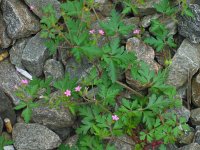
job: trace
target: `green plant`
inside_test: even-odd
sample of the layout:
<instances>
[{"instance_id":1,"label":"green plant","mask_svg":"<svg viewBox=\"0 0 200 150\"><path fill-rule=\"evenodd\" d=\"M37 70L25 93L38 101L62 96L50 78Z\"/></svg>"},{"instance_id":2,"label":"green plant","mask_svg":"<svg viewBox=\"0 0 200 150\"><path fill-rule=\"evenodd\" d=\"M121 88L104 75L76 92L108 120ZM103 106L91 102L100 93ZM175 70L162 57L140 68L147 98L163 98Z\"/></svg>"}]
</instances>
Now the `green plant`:
<instances>
[{"instance_id":1,"label":"green plant","mask_svg":"<svg viewBox=\"0 0 200 150\"><path fill-rule=\"evenodd\" d=\"M7 140L4 136L0 136L0 150L3 150L4 148L4 146L12 145L13 143L13 141L9 140Z\"/></svg>"},{"instance_id":2,"label":"green plant","mask_svg":"<svg viewBox=\"0 0 200 150\"><path fill-rule=\"evenodd\" d=\"M48 39L47 46L53 54L56 52L58 46L62 45L66 45L70 56L75 57L78 62L83 58L90 62L93 66L91 70L86 72L88 74L80 79L74 79L67 75L62 79L49 86L51 81L35 79L18 89L17 95L22 100L15 110L24 109L22 115L27 123L30 121L32 109L38 105L36 100L40 99L45 100L46 104L56 108L62 106L70 110L72 114L77 115L81 120L81 125L75 130L79 137L75 146L71 147L64 145L59 146L60 150L74 149L87 150L85 149L111 150L115 149L113 144L120 136L127 135L135 142L135 149L143 149L159 147L164 150L164 144L173 143L188 127L184 118L178 118L173 109L181 106L181 101L176 98L176 91L174 87L165 84L165 80L167 75L167 68L156 72L150 68L147 64L137 59L133 52L127 52L121 42L121 37L130 33L133 29L135 25L129 26L122 21L123 17L113 9L109 19L105 21L100 21L93 5L94 1L77 0L75 1L68 1L61 4L62 17L61 21L56 18L52 7L47 7L44 11L48 14L41 20L42 28L42 32L41 36ZM176 46L173 39L166 27L156 20L152 20L150 30L152 37L145 39L145 42L155 47L157 51L161 51L166 46L173 48ZM122 82L124 74L128 69L131 73L131 77L145 87L145 92L137 91ZM155 5L156 9L160 12L167 15L173 15L174 9L166 0L162 0L159 4ZM100 29L93 29L91 25L90 14L92 12L96 15L98 24ZM132 7L128 1L123 1L128 7L124 14ZM106 39L106 43L98 44L101 39ZM58 92L57 96L49 95L54 91ZM124 96L128 91L130 94L128 98Z\"/></svg>"}]
</instances>

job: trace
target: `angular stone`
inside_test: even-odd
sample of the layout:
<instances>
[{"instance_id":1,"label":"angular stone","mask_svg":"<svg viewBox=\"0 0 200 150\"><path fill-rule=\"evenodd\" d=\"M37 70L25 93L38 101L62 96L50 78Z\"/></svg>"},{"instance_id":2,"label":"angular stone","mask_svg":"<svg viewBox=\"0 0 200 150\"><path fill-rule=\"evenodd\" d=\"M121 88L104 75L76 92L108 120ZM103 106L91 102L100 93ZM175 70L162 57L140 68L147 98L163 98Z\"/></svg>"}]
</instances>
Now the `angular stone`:
<instances>
[{"instance_id":1,"label":"angular stone","mask_svg":"<svg viewBox=\"0 0 200 150\"><path fill-rule=\"evenodd\" d=\"M23 38L25 39L21 39L17 40L17 41L12 47L9 51L10 56L10 60L12 64L20 68L24 68L21 61L22 61L22 57L23 51L27 43L30 39L31 38Z\"/></svg>"},{"instance_id":2,"label":"angular stone","mask_svg":"<svg viewBox=\"0 0 200 150\"><path fill-rule=\"evenodd\" d=\"M0 117L3 119L7 118L10 119L12 124L14 124L16 121L16 115L14 109L13 109L11 101L8 96L6 96L4 92L3 93L2 89L0 89Z\"/></svg>"},{"instance_id":3,"label":"angular stone","mask_svg":"<svg viewBox=\"0 0 200 150\"><path fill-rule=\"evenodd\" d=\"M29 40L23 51L22 58L22 63L25 68L33 75L37 76L38 77L42 75L43 71L43 67L45 62L49 56L49 53L46 46L45 45L46 40L41 38L40 37L40 32L34 36L34 37Z\"/></svg>"},{"instance_id":4,"label":"angular stone","mask_svg":"<svg viewBox=\"0 0 200 150\"><path fill-rule=\"evenodd\" d=\"M135 52L136 55L138 59L143 61L147 63L150 67L150 69L156 71L154 72L158 72L158 71L160 67L159 64L158 64L154 61L155 53L153 49L149 46L147 45L139 39L135 37L128 39L127 43L126 44L126 50L130 52ZM137 81L133 79L132 79L131 75L130 70L127 70L125 74L126 74L126 80L128 84L132 87L137 89L138 90L142 90L144 87Z\"/></svg>"},{"instance_id":5,"label":"angular stone","mask_svg":"<svg viewBox=\"0 0 200 150\"><path fill-rule=\"evenodd\" d=\"M10 145L8 146L4 146L4 150L15 150L13 146L14 145Z\"/></svg>"},{"instance_id":6,"label":"angular stone","mask_svg":"<svg viewBox=\"0 0 200 150\"><path fill-rule=\"evenodd\" d=\"M177 89L181 87L187 82L188 78L188 72L192 72L194 73L199 69L200 65L200 49L199 51L200 45L196 45L192 44L187 40L184 40L181 45L178 49L176 54L175 55L172 60L172 64L170 66L168 76L166 83L176 87Z\"/></svg>"},{"instance_id":7,"label":"angular stone","mask_svg":"<svg viewBox=\"0 0 200 150\"><path fill-rule=\"evenodd\" d=\"M197 109L192 109L191 112L191 118L190 116L192 124L195 125L200 125L200 108L195 108Z\"/></svg>"},{"instance_id":8,"label":"angular stone","mask_svg":"<svg viewBox=\"0 0 200 150\"><path fill-rule=\"evenodd\" d=\"M0 11L0 48L8 48L11 44L12 40L8 37L6 30L6 25L4 21L3 22L3 17Z\"/></svg>"},{"instance_id":9,"label":"angular stone","mask_svg":"<svg viewBox=\"0 0 200 150\"><path fill-rule=\"evenodd\" d=\"M194 137L194 142L200 144L200 129L199 128L200 126L197 126L196 128L195 139Z\"/></svg>"},{"instance_id":10,"label":"angular stone","mask_svg":"<svg viewBox=\"0 0 200 150\"><path fill-rule=\"evenodd\" d=\"M116 141L115 140L114 145L116 149L117 150L133 150L135 146L135 143L134 142L130 137L126 136L121 136L123 137L119 137L119 141L117 138ZM123 141L125 142L122 142Z\"/></svg>"},{"instance_id":11,"label":"angular stone","mask_svg":"<svg viewBox=\"0 0 200 150\"><path fill-rule=\"evenodd\" d=\"M195 132L193 128L190 128L190 130L186 132L178 138L178 143L186 145L187 144L191 144L192 143L194 138Z\"/></svg>"},{"instance_id":12,"label":"angular stone","mask_svg":"<svg viewBox=\"0 0 200 150\"><path fill-rule=\"evenodd\" d=\"M192 102L196 107L200 107L200 74L197 74L192 80Z\"/></svg>"},{"instance_id":13,"label":"angular stone","mask_svg":"<svg viewBox=\"0 0 200 150\"><path fill-rule=\"evenodd\" d=\"M184 146L180 148L177 149L179 150L199 150L200 149L200 145L197 143L191 143L191 144Z\"/></svg>"},{"instance_id":14,"label":"angular stone","mask_svg":"<svg viewBox=\"0 0 200 150\"><path fill-rule=\"evenodd\" d=\"M74 135L70 137L63 143L65 144L71 146L69 147L75 146L78 140L78 135Z\"/></svg>"},{"instance_id":15,"label":"angular stone","mask_svg":"<svg viewBox=\"0 0 200 150\"><path fill-rule=\"evenodd\" d=\"M49 5L49 4L52 5L56 13L56 17L59 18L60 18L61 14L60 9L60 2L57 0L24 0L27 5L31 8L32 8L31 10L40 18L41 18L45 15L43 11L43 9Z\"/></svg>"},{"instance_id":16,"label":"angular stone","mask_svg":"<svg viewBox=\"0 0 200 150\"><path fill-rule=\"evenodd\" d=\"M46 78L50 77L54 78L52 79L55 80L60 79L64 77L64 68L60 62L53 59L50 59L46 61L44 67L44 73Z\"/></svg>"},{"instance_id":17,"label":"angular stone","mask_svg":"<svg viewBox=\"0 0 200 150\"><path fill-rule=\"evenodd\" d=\"M2 118L0 116L0 136L2 134L3 128L4 123L3 122Z\"/></svg>"},{"instance_id":18,"label":"angular stone","mask_svg":"<svg viewBox=\"0 0 200 150\"><path fill-rule=\"evenodd\" d=\"M111 11L114 7L113 3L108 0L94 0L95 4L96 5L98 6L94 8L98 10L96 11L98 11L104 16L110 16L110 13Z\"/></svg>"},{"instance_id":19,"label":"angular stone","mask_svg":"<svg viewBox=\"0 0 200 150\"><path fill-rule=\"evenodd\" d=\"M190 118L190 114L191 114L189 110L183 106L179 108L172 109L172 111L174 111L177 116L177 118L184 117L186 119L186 123L189 119Z\"/></svg>"},{"instance_id":20,"label":"angular stone","mask_svg":"<svg viewBox=\"0 0 200 150\"><path fill-rule=\"evenodd\" d=\"M20 85L22 79L24 79L24 77L23 77L18 73L14 67L8 60L3 60L5 61L0 62L0 70L3 70L1 71L0 72L0 86L6 94L7 95L11 98L12 102L16 105L19 103L19 99L15 96L15 92L13 91L17 90L15 88L16 85Z\"/></svg>"},{"instance_id":21,"label":"angular stone","mask_svg":"<svg viewBox=\"0 0 200 150\"><path fill-rule=\"evenodd\" d=\"M61 143L61 141L58 135L57 135L46 127L42 125L36 124L32 124L18 123L14 126L13 130L12 135L14 143L15 148L18 150L51 150L58 147Z\"/></svg>"},{"instance_id":22,"label":"angular stone","mask_svg":"<svg viewBox=\"0 0 200 150\"><path fill-rule=\"evenodd\" d=\"M175 20L170 17L164 17L166 18L160 17L159 19L161 23L165 25L166 29L170 32L169 33L168 35L175 35L178 31L178 29L176 21L173 21Z\"/></svg>"},{"instance_id":23,"label":"angular stone","mask_svg":"<svg viewBox=\"0 0 200 150\"><path fill-rule=\"evenodd\" d=\"M184 15L179 15L178 18L178 30L179 34L185 37L193 43L200 43L200 5L193 3L195 4L190 4L190 8L194 16L195 17L190 17L186 15L182 16Z\"/></svg>"},{"instance_id":24,"label":"angular stone","mask_svg":"<svg viewBox=\"0 0 200 150\"><path fill-rule=\"evenodd\" d=\"M141 26L144 28L146 28L150 26L151 24L151 20L156 19L158 19L160 16L160 14L156 14L158 13L155 14L146 16L144 16L141 21Z\"/></svg>"},{"instance_id":25,"label":"angular stone","mask_svg":"<svg viewBox=\"0 0 200 150\"><path fill-rule=\"evenodd\" d=\"M79 79L86 76L87 75L87 71L89 71L92 67L92 65L87 61L89 60L83 59L82 59L81 63L79 63L73 58L69 58L71 59L68 59L66 63L67 63L65 67L65 72L70 75L71 78L75 78Z\"/></svg>"},{"instance_id":26,"label":"angular stone","mask_svg":"<svg viewBox=\"0 0 200 150\"><path fill-rule=\"evenodd\" d=\"M40 23L38 19L32 14L25 4L18 0L4 0L3 2L2 0L2 5L3 17L5 22L7 26L7 30L8 36L12 39L17 39L30 36L32 34L33 34L37 33L40 29Z\"/></svg>"}]
</instances>

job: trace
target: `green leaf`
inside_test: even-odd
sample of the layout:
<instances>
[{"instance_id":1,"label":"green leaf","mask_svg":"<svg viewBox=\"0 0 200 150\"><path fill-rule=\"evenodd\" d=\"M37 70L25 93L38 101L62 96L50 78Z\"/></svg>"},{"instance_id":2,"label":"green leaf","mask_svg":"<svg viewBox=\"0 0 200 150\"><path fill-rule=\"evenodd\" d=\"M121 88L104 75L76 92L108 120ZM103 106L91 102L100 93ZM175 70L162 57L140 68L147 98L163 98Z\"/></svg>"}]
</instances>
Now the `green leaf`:
<instances>
[{"instance_id":1,"label":"green leaf","mask_svg":"<svg viewBox=\"0 0 200 150\"><path fill-rule=\"evenodd\" d=\"M25 108L27 105L24 101L20 101L18 105L13 109L18 110Z\"/></svg>"},{"instance_id":2,"label":"green leaf","mask_svg":"<svg viewBox=\"0 0 200 150\"><path fill-rule=\"evenodd\" d=\"M150 38L147 38L143 41L146 43L156 48L156 51L159 52L164 48L164 41L163 43L162 39L158 39L153 37L148 37Z\"/></svg>"},{"instance_id":3,"label":"green leaf","mask_svg":"<svg viewBox=\"0 0 200 150\"><path fill-rule=\"evenodd\" d=\"M32 115L32 110L31 109L27 107L27 108L23 110L22 115L26 123L29 123L30 120Z\"/></svg>"}]
</instances>

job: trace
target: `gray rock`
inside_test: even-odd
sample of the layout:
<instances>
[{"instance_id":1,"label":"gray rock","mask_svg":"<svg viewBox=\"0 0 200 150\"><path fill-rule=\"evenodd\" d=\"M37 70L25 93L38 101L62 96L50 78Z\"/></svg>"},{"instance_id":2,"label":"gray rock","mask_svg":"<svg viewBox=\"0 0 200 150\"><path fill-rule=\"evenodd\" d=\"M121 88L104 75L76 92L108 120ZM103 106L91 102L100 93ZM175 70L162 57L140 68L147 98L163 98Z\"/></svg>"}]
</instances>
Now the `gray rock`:
<instances>
[{"instance_id":1,"label":"gray rock","mask_svg":"<svg viewBox=\"0 0 200 150\"><path fill-rule=\"evenodd\" d=\"M118 138L120 139L118 141L117 139L114 143L114 147L115 145L116 150L133 150L135 146L135 144L131 138L127 136L123 136Z\"/></svg>"},{"instance_id":2,"label":"gray rock","mask_svg":"<svg viewBox=\"0 0 200 150\"><path fill-rule=\"evenodd\" d=\"M13 146L14 145L10 145L8 146L4 146L3 150L15 150Z\"/></svg>"},{"instance_id":3,"label":"gray rock","mask_svg":"<svg viewBox=\"0 0 200 150\"><path fill-rule=\"evenodd\" d=\"M31 38L23 38L25 39L21 39L17 40L17 41L12 47L9 51L10 56L10 60L12 64L20 68L24 68L21 61L22 61L22 57L23 51L27 43L30 39Z\"/></svg>"},{"instance_id":4,"label":"gray rock","mask_svg":"<svg viewBox=\"0 0 200 150\"><path fill-rule=\"evenodd\" d=\"M177 118L183 117L186 119L186 123L189 119L191 114L190 111L191 110L189 110L183 106L182 107L173 109L173 110L177 116Z\"/></svg>"},{"instance_id":5,"label":"gray rock","mask_svg":"<svg viewBox=\"0 0 200 150\"><path fill-rule=\"evenodd\" d=\"M8 118L10 119L12 124L14 124L16 121L16 115L11 103L11 102L8 96L6 96L4 92L3 93L2 89L0 89L0 117L3 119Z\"/></svg>"},{"instance_id":6,"label":"gray rock","mask_svg":"<svg viewBox=\"0 0 200 150\"><path fill-rule=\"evenodd\" d=\"M70 147L75 146L78 140L78 135L74 135L70 137L64 142L65 145L69 145Z\"/></svg>"},{"instance_id":7,"label":"gray rock","mask_svg":"<svg viewBox=\"0 0 200 150\"><path fill-rule=\"evenodd\" d=\"M197 74L192 80L192 102L195 106L200 107L200 74Z\"/></svg>"},{"instance_id":8,"label":"gray rock","mask_svg":"<svg viewBox=\"0 0 200 150\"><path fill-rule=\"evenodd\" d=\"M33 75L37 76L37 77L42 75L43 71L43 67L45 62L49 56L49 53L46 46L45 45L46 40L41 38L40 37L40 32L34 36L34 37L29 40L23 51L22 58L22 63L25 68Z\"/></svg>"},{"instance_id":9,"label":"gray rock","mask_svg":"<svg viewBox=\"0 0 200 150\"><path fill-rule=\"evenodd\" d=\"M50 59L46 61L44 67L44 73L46 78L50 77L54 78L52 79L55 80L60 79L64 77L64 68L60 62L53 59Z\"/></svg>"},{"instance_id":10,"label":"gray rock","mask_svg":"<svg viewBox=\"0 0 200 150\"><path fill-rule=\"evenodd\" d=\"M12 102L16 105L19 103L19 99L15 96L15 92L13 91L17 90L15 88L16 85L20 85L22 79L24 79L24 77L23 77L18 73L14 67L8 60L3 60L5 61L0 62L0 70L3 70L1 71L0 72L0 86L6 94L7 95L11 98Z\"/></svg>"},{"instance_id":11,"label":"gray rock","mask_svg":"<svg viewBox=\"0 0 200 150\"><path fill-rule=\"evenodd\" d=\"M192 124L195 125L200 125L200 108L195 108L197 109L192 109L191 112L191 118L190 116Z\"/></svg>"},{"instance_id":12,"label":"gray rock","mask_svg":"<svg viewBox=\"0 0 200 150\"><path fill-rule=\"evenodd\" d=\"M165 18L161 17L159 19L161 23L165 25L166 28L169 32L168 36L169 35L175 35L178 31L177 24L175 20L170 17L163 17Z\"/></svg>"},{"instance_id":13,"label":"gray rock","mask_svg":"<svg viewBox=\"0 0 200 150\"><path fill-rule=\"evenodd\" d=\"M185 16L179 15L178 20L178 28L179 34L185 37L191 41L193 43L199 43L200 41L200 6L197 4L190 4L190 8L194 16L195 17L191 17L184 15Z\"/></svg>"},{"instance_id":14,"label":"gray rock","mask_svg":"<svg viewBox=\"0 0 200 150\"><path fill-rule=\"evenodd\" d=\"M0 116L0 136L2 134L3 128L4 123L3 122L2 118Z\"/></svg>"},{"instance_id":15,"label":"gray rock","mask_svg":"<svg viewBox=\"0 0 200 150\"><path fill-rule=\"evenodd\" d=\"M159 64L158 64L154 61L155 53L153 49L154 48L152 48L144 43L144 42L139 39L135 37L129 39L128 40L126 44L126 50L129 52L135 52L136 55L138 59L143 61L147 63L150 67L150 68L156 72L158 72L159 68L160 68ZM137 89L138 90L142 90L144 87L137 81L133 79L132 79L131 75L130 70L127 70L125 74L126 74L126 80L128 84L132 87Z\"/></svg>"},{"instance_id":16,"label":"gray rock","mask_svg":"<svg viewBox=\"0 0 200 150\"><path fill-rule=\"evenodd\" d=\"M98 6L94 8L98 10L96 11L99 11L102 15L106 16L110 16L110 13L111 11L114 7L113 3L108 0L94 0L95 4L96 5Z\"/></svg>"},{"instance_id":17,"label":"gray rock","mask_svg":"<svg viewBox=\"0 0 200 150\"><path fill-rule=\"evenodd\" d=\"M78 79L82 78L86 76L88 71L92 68L92 66L86 59L82 59L80 63L79 63L73 58L69 58L71 59L68 59L66 63L67 63L65 67L65 72L68 73L69 73L70 77L73 78L78 78Z\"/></svg>"},{"instance_id":18,"label":"gray rock","mask_svg":"<svg viewBox=\"0 0 200 150\"><path fill-rule=\"evenodd\" d=\"M3 19L3 17L0 11L0 48L8 48L10 45L12 41L8 36L6 30L6 25Z\"/></svg>"},{"instance_id":19,"label":"gray rock","mask_svg":"<svg viewBox=\"0 0 200 150\"><path fill-rule=\"evenodd\" d=\"M198 125L196 128L196 131L195 135L194 142L200 144L200 130Z\"/></svg>"},{"instance_id":20,"label":"gray rock","mask_svg":"<svg viewBox=\"0 0 200 150\"><path fill-rule=\"evenodd\" d=\"M60 18L61 14L60 9L60 2L57 0L24 0L25 2L34 13L40 18L41 18L45 15L43 11L43 8L47 7L49 4L52 5L56 13L56 17L59 18Z\"/></svg>"},{"instance_id":21,"label":"gray rock","mask_svg":"<svg viewBox=\"0 0 200 150\"><path fill-rule=\"evenodd\" d=\"M180 148L177 149L179 150L199 150L200 149L200 145L197 143L191 143L191 144L184 146Z\"/></svg>"},{"instance_id":22,"label":"gray rock","mask_svg":"<svg viewBox=\"0 0 200 150\"><path fill-rule=\"evenodd\" d=\"M7 26L7 32L9 37L13 39L17 39L30 36L32 34L33 34L37 33L40 29L40 25L39 21L30 11L25 4L18 0L4 0L3 2L2 0L2 5L3 17L5 22Z\"/></svg>"},{"instance_id":23,"label":"gray rock","mask_svg":"<svg viewBox=\"0 0 200 150\"><path fill-rule=\"evenodd\" d=\"M16 123L13 129L12 135L14 143L15 148L18 150L51 150L58 147L61 143L61 141L58 135L57 135L46 127L42 125L36 124L32 124Z\"/></svg>"},{"instance_id":24,"label":"gray rock","mask_svg":"<svg viewBox=\"0 0 200 150\"><path fill-rule=\"evenodd\" d=\"M169 70L169 74L166 83L176 87L177 89L183 86L187 82L188 78L188 72L192 72L194 73L199 69L200 65L200 49L199 51L200 45L196 45L192 44L187 40L184 40L181 45L178 49L176 54L175 55L172 60L172 65L171 63Z\"/></svg>"},{"instance_id":25,"label":"gray rock","mask_svg":"<svg viewBox=\"0 0 200 150\"><path fill-rule=\"evenodd\" d=\"M158 19L160 16L160 14L156 14L158 13L155 14L146 16L144 16L141 21L141 26L144 28L146 28L150 26L151 24L151 20L156 19Z\"/></svg>"},{"instance_id":26,"label":"gray rock","mask_svg":"<svg viewBox=\"0 0 200 150\"><path fill-rule=\"evenodd\" d=\"M194 138L195 132L193 128L189 128L191 129L183 134L185 135L180 136L177 141L179 142L177 143L184 144L184 145L191 144L192 143Z\"/></svg>"},{"instance_id":27,"label":"gray rock","mask_svg":"<svg viewBox=\"0 0 200 150\"><path fill-rule=\"evenodd\" d=\"M33 109L33 111L32 118L33 122L41 124L48 127L48 128L52 130L59 135L61 139L66 139L69 135L70 131L71 133L71 128L74 122L75 117L69 112L70 111L63 107L57 108L51 108L47 106L41 104L39 107Z\"/></svg>"}]
</instances>

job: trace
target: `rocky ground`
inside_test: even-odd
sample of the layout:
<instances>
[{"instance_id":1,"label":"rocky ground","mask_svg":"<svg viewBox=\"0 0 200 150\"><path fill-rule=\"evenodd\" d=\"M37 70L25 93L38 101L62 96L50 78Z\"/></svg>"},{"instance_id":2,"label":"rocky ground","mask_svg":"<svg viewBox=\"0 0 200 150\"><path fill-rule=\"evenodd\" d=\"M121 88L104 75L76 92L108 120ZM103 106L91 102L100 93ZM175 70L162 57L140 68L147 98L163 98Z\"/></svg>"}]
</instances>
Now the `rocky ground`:
<instances>
[{"instance_id":1,"label":"rocky ground","mask_svg":"<svg viewBox=\"0 0 200 150\"><path fill-rule=\"evenodd\" d=\"M13 146L6 146L4 150L48 150L57 148L62 142L71 144L76 141L77 135L73 135L76 124L75 119L67 110L61 109L59 110L47 107L39 107L34 109L31 123L25 124L21 118L19 113L14 111L13 106L18 104L19 100L14 94L15 87L20 84L20 81L26 78L15 68L20 68L28 71L31 75L39 77L47 77L51 76L55 79L63 78L65 72L69 72L72 76L84 76L84 70L91 68L90 64L84 61L79 65L73 58L67 59L66 51L58 50L58 54L51 57L45 45L45 39L40 38L40 20L43 15L42 8L48 4L52 4L56 10L56 14L58 18L61 16L59 7L60 3L58 0L0 0L1 7L0 12L0 52L9 51L9 57L0 62L0 133L12 139L14 142ZM165 24L170 31L170 34L175 36L179 45L173 56L168 78L167 83L176 87L180 96L184 101L191 98L191 104L176 110L178 115L186 117L191 127L191 131L180 138L176 145L169 145L168 150L196 150L200 149L200 76L199 72L200 64L200 39L200 5L195 3L190 5L192 10L195 15L192 19L188 17L179 17L178 22L165 18L165 20L157 13L153 7L153 3L160 1L158 0L152 0L144 6L139 7L139 15L123 20L128 24L135 24L137 28L147 29L142 36L149 36L148 29L151 19L159 18ZM124 37L126 44L126 49L135 51L139 59L143 60L149 64L154 70L158 70L163 64L163 58L157 54L153 48L145 44L138 38L131 34ZM99 5L98 10L103 20L109 15L110 11L113 6L111 1L107 0L98 0ZM14 126L12 134L6 133L3 120L8 117ZM131 150L131 146L116 140L116 148L120 150ZM126 72L126 80L129 85L133 87L134 83L130 78L130 73ZM131 142L128 137L121 137L125 140ZM98 24L94 21L94 28L98 28ZM78 69L73 69L75 65ZM102 38L101 42L105 42ZM192 89L187 91L185 89Z\"/></svg>"}]
</instances>

